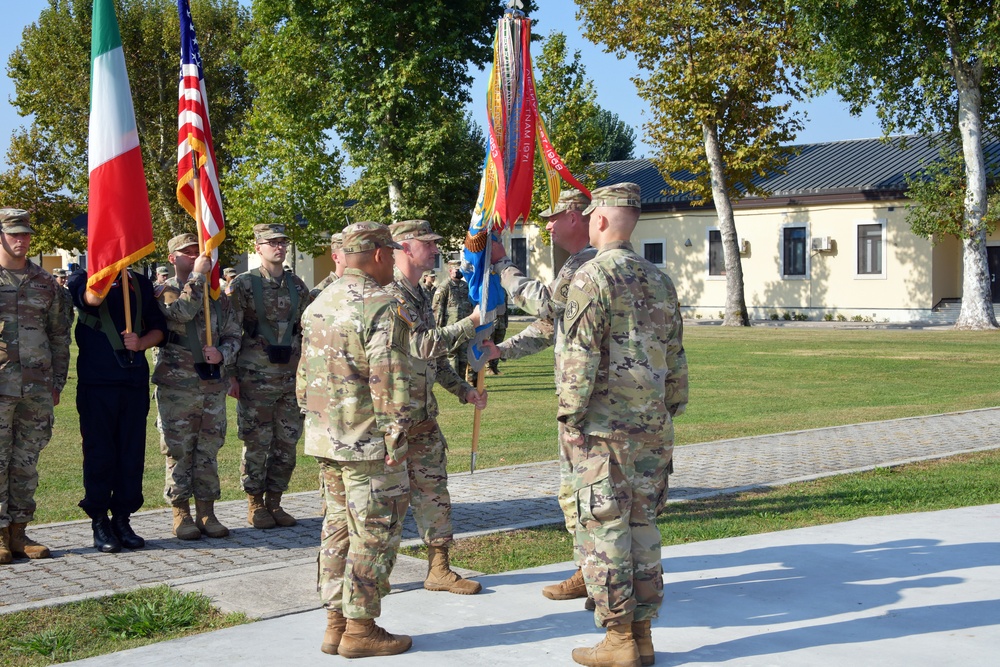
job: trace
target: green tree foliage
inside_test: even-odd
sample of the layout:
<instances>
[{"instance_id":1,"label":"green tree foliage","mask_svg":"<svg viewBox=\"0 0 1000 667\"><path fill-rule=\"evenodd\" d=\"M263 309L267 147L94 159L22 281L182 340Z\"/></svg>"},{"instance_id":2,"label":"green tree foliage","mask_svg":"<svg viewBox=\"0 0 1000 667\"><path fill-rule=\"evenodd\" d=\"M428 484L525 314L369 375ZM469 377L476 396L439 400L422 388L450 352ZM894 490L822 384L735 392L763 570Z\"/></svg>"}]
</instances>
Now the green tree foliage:
<instances>
[{"instance_id":1,"label":"green tree foliage","mask_svg":"<svg viewBox=\"0 0 1000 667\"><path fill-rule=\"evenodd\" d=\"M968 237L968 231L965 225L965 194L967 186L964 161L961 151L951 147L941 149L941 157L917 173L906 177L908 196L914 203L907 208L907 220L913 232L919 236L937 241L946 234L962 240ZM987 235L995 231L1000 213L1000 190L995 181L1000 174L994 173L992 177L993 186L988 190L988 208L983 220Z\"/></svg>"},{"instance_id":2,"label":"green tree foliage","mask_svg":"<svg viewBox=\"0 0 1000 667\"><path fill-rule=\"evenodd\" d=\"M349 215L353 221L366 216L378 220L426 217L445 235L459 235L467 226L476 191L483 152L481 137L462 113L470 98L470 64L481 68L492 60L492 37L504 7L490 0L430 1L390 0L370 4L343 0L256 0L253 12L262 29L255 50L275 49L295 60L282 91L262 97L274 114L294 113L325 133L335 133L342 141L351 166L363 172L351 192L359 199ZM336 229L342 226L339 215L320 223Z\"/></svg>"},{"instance_id":3,"label":"green tree foliage","mask_svg":"<svg viewBox=\"0 0 1000 667\"><path fill-rule=\"evenodd\" d=\"M603 139L592 156L592 162L597 163L620 161L635 159L634 150L635 152L636 135L634 129L619 118L617 114L603 108L599 111L596 121Z\"/></svg>"},{"instance_id":4,"label":"green tree foliage","mask_svg":"<svg viewBox=\"0 0 1000 667\"><path fill-rule=\"evenodd\" d=\"M31 215L31 225L34 232L31 247L32 253L49 253L57 249L82 250L86 249L86 240L83 234L71 226L70 221L86 209L81 202L62 191L68 167L53 148L52 143L41 137L37 128L15 132L6 155L6 161L11 167L0 175L0 200L6 205L28 210Z\"/></svg>"},{"instance_id":5,"label":"green tree foliage","mask_svg":"<svg viewBox=\"0 0 1000 667\"><path fill-rule=\"evenodd\" d=\"M799 48L792 15L781 0L679 0L667 3L652 3L645 0L576 0L587 28L587 37L622 58L634 55L642 74L634 79L640 97L649 102L652 121L644 126L651 143L659 150L653 160L671 189L692 194L697 202L715 201L724 248L727 283L727 298L724 325L748 325L737 237L730 199L747 194L767 196L753 179L782 168L790 152L785 148L802 126L798 117L790 112L791 102L801 96L791 55Z\"/></svg>"},{"instance_id":6,"label":"green tree foliage","mask_svg":"<svg viewBox=\"0 0 1000 667\"><path fill-rule=\"evenodd\" d=\"M91 22L92 0L48 0L37 21L24 30L22 41L8 59L8 73L17 88L13 103L20 114L32 117L32 132L47 155L55 156L61 166L54 192L67 192L76 201L86 201L88 189L88 132ZM167 238L177 233L193 230L193 222L176 201L177 109L178 72L180 47L177 8L175 0L116 0L115 4L129 76L154 224L154 232L160 257L164 256ZM235 0L192 0L191 6L204 62L216 154L222 174L228 171L234 159L230 139L240 129L254 96L240 59L252 33L249 12Z\"/></svg>"},{"instance_id":7,"label":"green tree foliage","mask_svg":"<svg viewBox=\"0 0 1000 667\"><path fill-rule=\"evenodd\" d=\"M833 88L858 112L867 105L875 104L885 134L909 129L924 133L943 131L960 139L965 172L964 215L960 236L963 240L963 279L962 306L956 327L973 329L998 327L992 306L986 248L987 177L982 146L983 128L997 122L1000 109L1000 4L997 0L797 0L802 32L813 40L812 49L803 52L817 88Z\"/></svg>"}]
</instances>

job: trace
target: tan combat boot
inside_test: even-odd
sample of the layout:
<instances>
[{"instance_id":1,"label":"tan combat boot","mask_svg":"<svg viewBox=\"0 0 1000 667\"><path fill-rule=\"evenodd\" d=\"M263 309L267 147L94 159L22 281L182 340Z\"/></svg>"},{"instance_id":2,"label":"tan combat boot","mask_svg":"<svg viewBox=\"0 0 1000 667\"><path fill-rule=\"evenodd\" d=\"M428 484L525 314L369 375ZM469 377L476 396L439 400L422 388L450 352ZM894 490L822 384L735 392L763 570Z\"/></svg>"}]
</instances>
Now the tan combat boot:
<instances>
[{"instance_id":1,"label":"tan combat boot","mask_svg":"<svg viewBox=\"0 0 1000 667\"><path fill-rule=\"evenodd\" d=\"M267 509L264 503L263 494L248 494L248 524L257 529L268 529L276 527L275 519Z\"/></svg>"},{"instance_id":2,"label":"tan combat boot","mask_svg":"<svg viewBox=\"0 0 1000 667\"><path fill-rule=\"evenodd\" d=\"M632 634L637 646L641 663L644 667L648 667L655 664L655 656L651 634L651 620L633 622L631 626Z\"/></svg>"},{"instance_id":3,"label":"tan combat boot","mask_svg":"<svg viewBox=\"0 0 1000 667\"><path fill-rule=\"evenodd\" d=\"M448 547L438 546L428 546L428 573L424 583L424 588L431 591L445 591L458 594L467 595L475 594L481 591L482 587L478 582L464 579L450 568Z\"/></svg>"},{"instance_id":4,"label":"tan combat boot","mask_svg":"<svg viewBox=\"0 0 1000 667\"><path fill-rule=\"evenodd\" d=\"M560 583L547 586L542 589L542 594L549 599L558 600L565 600L588 597L586 586L582 572L582 569L578 569L571 577Z\"/></svg>"},{"instance_id":5,"label":"tan combat boot","mask_svg":"<svg viewBox=\"0 0 1000 667\"><path fill-rule=\"evenodd\" d=\"M196 525L200 532L205 535L212 538L219 538L229 536L229 529L219 522L214 513L214 501L210 500L196 500Z\"/></svg>"},{"instance_id":6,"label":"tan combat boot","mask_svg":"<svg viewBox=\"0 0 1000 667\"><path fill-rule=\"evenodd\" d=\"M347 619L345 631L342 635L338 649L339 655L346 658L352 658L395 655L406 651L413 645L410 637L406 635L393 635L377 625L373 619Z\"/></svg>"},{"instance_id":7,"label":"tan combat boot","mask_svg":"<svg viewBox=\"0 0 1000 667\"><path fill-rule=\"evenodd\" d=\"M9 542L11 554L15 557L26 557L32 559L42 559L51 557L49 549L33 540L25 534L26 523L12 523L9 528L10 532Z\"/></svg>"},{"instance_id":8,"label":"tan combat boot","mask_svg":"<svg viewBox=\"0 0 1000 667\"><path fill-rule=\"evenodd\" d=\"M282 492L274 492L268 491L265 495L265 507L272 517L276 525L283 527L290 527L296 525L296 519L285 511L281 506Z\"/></svg>"},{"instance_id":9,"label":"tan combat boot","mask_svg":"<svg viewBox=\"0 0 1000 667\"><path fill-rule=\"evenodd\" d=\"M632 614L621 618L622 623L606 627L606 638L594 648L584 648L574 649L572 653L573 660L579 664L589 667L642 667L637 646L632 634Z\"/></svg>"},{"instance_id":10,"label":"tan combat boot","mask_svg":"<svg viewBox=\"0 0 1000 667\"><path fill-rule=\"evenodd\" d=\"M13 555L10 548L10 528L6 526L1 528L0 529L0 564L10 564L13 560Z\"/></svg>"},{"instance_id":11,"label":"tan combat boot","mask_svg":"<svg viewBox=\"0 0 1000 667\"><path fill-rule=\"evenodd\" d=\"M321 646L321 651L327 654L334 655L338 655L338 648L346 628L347 621L340 610L327 609L327 625Z\"/></svg>"},{"instance_id":12,"label":"tan combat boot","mask_svg":"<svg viewBox=\"0 0 1000 667\"><path fill-rule=\"evenodd\" d=\"M193 540L200 539L201 533L191 517L189 502L187 499L182 501L175 501L172 503L173 513L173 534L182 540Z\"/></svg>"}]
</instances>

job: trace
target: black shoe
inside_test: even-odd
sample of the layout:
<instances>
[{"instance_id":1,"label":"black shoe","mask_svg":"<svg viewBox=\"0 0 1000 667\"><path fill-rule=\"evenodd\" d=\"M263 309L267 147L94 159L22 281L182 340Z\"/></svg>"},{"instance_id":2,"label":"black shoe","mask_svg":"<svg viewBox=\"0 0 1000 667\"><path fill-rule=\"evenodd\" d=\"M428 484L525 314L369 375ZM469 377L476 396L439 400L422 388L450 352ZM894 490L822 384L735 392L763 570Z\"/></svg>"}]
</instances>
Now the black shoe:
<instances>
[{"instance_id":1,"label":"black shoe","mask_svg":"<svg viewBox=\"0 0 1000 667\"><path fill-rule=\"evenodd\" d=\"M113 535L119 540L121 545L131 550L144 548L145 544L144 539L137 535L130 526L129 515L114 515L110 522Z\"/></svg>"},{"instance_id":2,"label":"black shoe","mask_svg":"<svg viewBox=\"0 0 1000 667\"><path fill-rule=\"evenodd\" d=\"M92 525L94 536L94 547L100 551L106 553L114 553L121 551L121 544L117 537L113 534L111 523L107 516L92 519Z\"/></svg>"}]
</instances>

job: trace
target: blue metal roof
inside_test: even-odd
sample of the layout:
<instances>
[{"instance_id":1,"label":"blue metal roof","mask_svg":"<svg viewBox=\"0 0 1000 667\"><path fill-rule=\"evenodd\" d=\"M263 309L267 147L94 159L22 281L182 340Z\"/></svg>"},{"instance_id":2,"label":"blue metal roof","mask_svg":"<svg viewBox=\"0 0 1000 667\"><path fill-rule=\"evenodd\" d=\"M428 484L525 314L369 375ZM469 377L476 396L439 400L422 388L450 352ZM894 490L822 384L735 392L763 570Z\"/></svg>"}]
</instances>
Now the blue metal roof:
<instances>
[{"instance_id":1,"label":"blue metal roof","mask_svg":"<svg viewBox=\"0 0 1000 667\"><path fill-rule=\"evenodd\" d=\"M770 192L770 197L798 197L814 195L852 194L901 194L906 190L905 176L918 171L927 164L939 158L939 146L927 137L913 135L887 139L864 139L797 145L783 172L755 179L755 184ZM633 182L640 185L643 207L686 206L693 200L690 194L671 191L652 162L646 158L601 164L607 175L599 181L598 186L621 182ZM1000 139L988 138L983 144L989 174L1000 174ZM694 177L689 171L675 172L677 180L690 180ZM760 200L760 197L746 197L743 201Z\"/></svg>"}]
</instances>

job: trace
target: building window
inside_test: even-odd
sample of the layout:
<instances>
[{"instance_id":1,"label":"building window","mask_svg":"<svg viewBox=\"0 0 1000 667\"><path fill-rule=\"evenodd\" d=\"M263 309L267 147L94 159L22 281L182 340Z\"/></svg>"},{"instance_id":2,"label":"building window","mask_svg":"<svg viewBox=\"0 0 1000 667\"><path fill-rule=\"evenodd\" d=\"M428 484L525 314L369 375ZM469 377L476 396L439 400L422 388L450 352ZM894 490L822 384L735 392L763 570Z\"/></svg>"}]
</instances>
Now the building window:
<instances>
[{"instance_id":1,"label":"building window","mask_svg":"<svg viewBox=\"0 0 1000 667\"><path fill-rule=\"evenodd\" d=\"M726 276L725 259L721 235L721 231L717 230L709 230L708 242L709 248L709 276Z\"/></svg>"},{"instance_id":2,"label":"building window","mask_svg":"<svg viewBox=\"0 0 1000 667\"><path fill-rule=\"evenodd\" d=\"M883 271L883 250L884 246L883 231L883 225L879 223L873 224L861 224L857 225L858 234L857 271L859 275L881 275Z\"/></svg>"},{"instance_id":3,"label":"building window","mask_svg":"<svg viewBox=\"0 0 1000 667\"><path fill-rule=\"evenodd\" d=\"M644 242L643 247L645 259L655 265L661 267L665 265L664 258L664 242Z\"/></svg>"},{"instance_id":4,"label":"building window","mask_svg":"<svg viewBox=\"0 0 1000 667\"><path fill-rule=\"evenodd\" d=\"M513 264L517 267L520 272L526 276L528 275L527 268L527 243L525 238L515 238L510 238L511 249L510 258Z\"/></svg>"},{"instance_id":5,"label":"building window","mask_svg":"<svg viewBox=\"0 0 1000 667\"><path fill-rule=\"evenodd\" d=\"M439 254L435 255L434 264L434 270L436 271L441 269L441 265L442 261L441 256L442 255Z\"/></svg>"},{"instance_id":6,"label":"building window","mask_svg":"<svg viewBox=\"0 0 1000 667\"><path fill-rule=\"evenodd\" d=\"M805 277L807 273L807 227L784 227L783 232L782 255L782 272L783 276Z\"/></svg>"}]
</instances>

